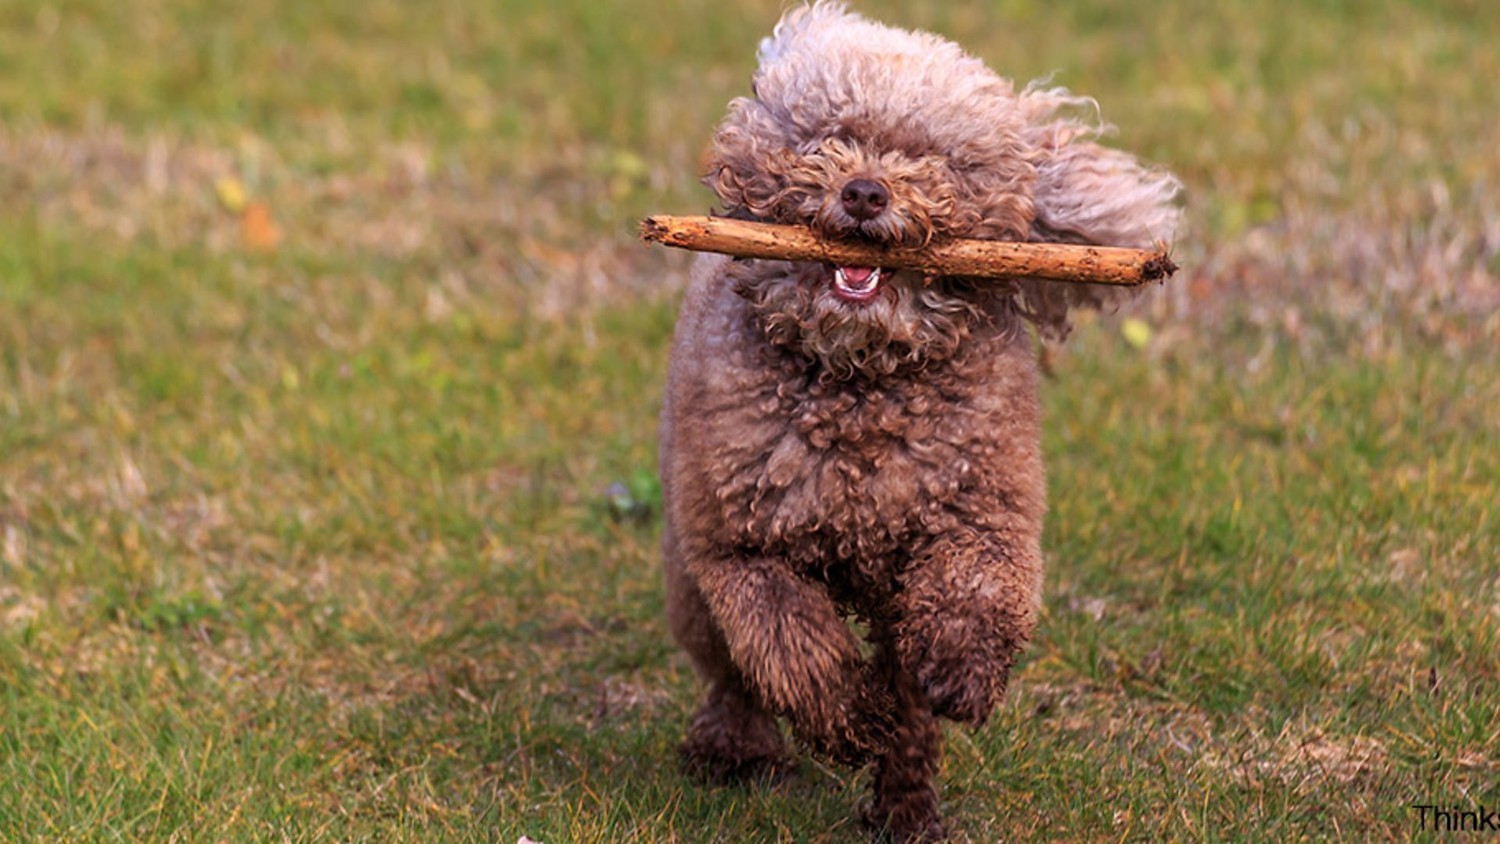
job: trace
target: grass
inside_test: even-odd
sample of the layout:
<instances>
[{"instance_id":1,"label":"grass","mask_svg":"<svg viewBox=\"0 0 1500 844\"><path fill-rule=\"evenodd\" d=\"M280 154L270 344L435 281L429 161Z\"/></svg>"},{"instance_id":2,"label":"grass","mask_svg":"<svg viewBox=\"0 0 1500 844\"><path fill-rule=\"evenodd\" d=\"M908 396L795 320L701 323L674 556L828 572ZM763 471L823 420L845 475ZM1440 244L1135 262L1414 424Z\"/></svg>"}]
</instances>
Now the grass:
<instances>
[{"instance_id":1,"label":"grass","mask_svg":"<svg viewBox=\"0 0 1500 844\"><path fill-rule=\"evenodd\" d=\"M629 242L640 213L702 210L696 158L727 98L740 94L772 12L751 4L675 0L652 9L580 2L262 3L249 10L193 0L21 2L0 14L0 393L0 839L86 841L855 841L863 777L807 763L787 782L710 790L678 775L672 754L698 692L661 619L654 421L683 261ZM1189 227L1176 247L1185 273L1134 313L1152 329L1144 346L1127 340L1114 317L1081 324L1046 388L1051 505L1046 619L1003 707L984 731L949 731L944 797L959 840L1401 840L1425 837L1413 804L1500 805L1500 437L1498 123L1485 81L1500 76L1500 20L1476 2L1166 4L1148 11L1097 0L1059 9L1010 0L986 6L869 2L861 7L885 20L947 32L1012 76L1043 76L1098 97L1122 144L1169 165L1189 182ZM225 189L232 183L270 219L270 234Z\"/></svg>"}]
</instances>

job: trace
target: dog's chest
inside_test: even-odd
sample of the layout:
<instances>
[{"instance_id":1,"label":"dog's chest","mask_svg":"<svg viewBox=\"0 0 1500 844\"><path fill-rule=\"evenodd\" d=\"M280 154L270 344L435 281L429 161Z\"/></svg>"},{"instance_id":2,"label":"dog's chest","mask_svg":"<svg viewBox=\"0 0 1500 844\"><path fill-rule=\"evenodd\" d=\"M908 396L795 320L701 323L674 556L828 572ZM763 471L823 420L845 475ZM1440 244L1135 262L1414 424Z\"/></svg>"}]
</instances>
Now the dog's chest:
<instances>
[{"instance_id":1,"label":"dog's chest","mask_svg":"<svg viewBox=\"0 0 1500 844\"><path fill-rule=\"evenodd\" d=\"M733 526L735 542L813 565L827 565L830 557L864 561L910 545L913 536L932 535L948 528L954 502L977 484L984 446L979 410L971 403L925 385L906 382L882 389L849 389L764 397L758 406L766 411L761 424L740 429L746 439L727 445L740 458L720 464L728 470L717 485L726 525Z\"/></svg>"}]
</instances>

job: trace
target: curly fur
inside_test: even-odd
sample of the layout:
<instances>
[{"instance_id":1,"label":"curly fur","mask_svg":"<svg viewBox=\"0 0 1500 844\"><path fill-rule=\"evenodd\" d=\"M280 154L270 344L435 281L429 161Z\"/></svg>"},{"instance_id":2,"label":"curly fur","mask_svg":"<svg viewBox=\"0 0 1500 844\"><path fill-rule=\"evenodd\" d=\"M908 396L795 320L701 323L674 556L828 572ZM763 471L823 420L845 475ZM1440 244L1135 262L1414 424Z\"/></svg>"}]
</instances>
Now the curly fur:
<instances>
[{"instance_id":1,"label":"curly fur","mask_svg":"<svg viewBox=\"0 0 1500 844\"><path fill-rule=\"evenodd\" d=\"M876 765L871 821L900 841L941 836L934 783L940 735L936 717L981 724L1003 696L1009 670L1036 625L1042 575L1040 537L1045 506L1037 372L1028 322L1050 339L1065 336L1071 308L1112 306L1130 292L1103 286L923 277L910 271L886 272L873 300L853 302L831 291L832 270L818 264L698 258L679 320L663 414L661 455L667 519L664 542L669 622L711 689L682 749L689 767L720 779L776 769L786 758L774 720L784 716L804 745L839 762ZM808 225L829 236L914 245L954 236L1146 246L1171 237L1178 219L1176 179L1096 143L1100 130L1077 117L1092 101L1037 84L1020 90L944 39L872 23L831 2L791 9L761 46L753 97L735 99L715 136L706 182L735 216ZM890 201L874 216L851 213L840 192L855 179L878 183ZM871 647L864 647L846 619L863 621Z\"/></svg>"}]
</instances>

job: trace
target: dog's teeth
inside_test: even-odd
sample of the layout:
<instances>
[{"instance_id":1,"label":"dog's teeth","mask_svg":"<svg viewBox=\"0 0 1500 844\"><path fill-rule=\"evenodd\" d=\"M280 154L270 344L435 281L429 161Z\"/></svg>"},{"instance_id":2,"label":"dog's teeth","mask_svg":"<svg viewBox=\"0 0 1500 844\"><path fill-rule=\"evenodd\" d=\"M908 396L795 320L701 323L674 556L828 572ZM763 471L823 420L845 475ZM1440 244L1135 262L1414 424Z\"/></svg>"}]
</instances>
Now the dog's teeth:
<instances>
[{"instance_id":1,"label":"dog's teeth","mask_svg":"<svg viewBox=\"0 0 1500 844\"><path fill-rule=\"evenodd\" d=\"M840 288L853 293L863 293L871 290L881 281L882 273L881 268L872 268L859 284L851 284L844 267L835 267L835 281Z\"/></svg>"}]
</instances>

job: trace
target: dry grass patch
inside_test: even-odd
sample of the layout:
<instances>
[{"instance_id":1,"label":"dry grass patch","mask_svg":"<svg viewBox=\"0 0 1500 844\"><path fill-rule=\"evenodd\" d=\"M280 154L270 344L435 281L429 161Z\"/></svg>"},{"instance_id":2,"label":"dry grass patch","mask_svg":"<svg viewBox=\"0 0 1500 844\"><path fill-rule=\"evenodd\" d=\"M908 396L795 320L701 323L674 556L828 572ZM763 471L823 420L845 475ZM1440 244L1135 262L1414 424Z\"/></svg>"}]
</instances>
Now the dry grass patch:
<instances>
[{"instance_id":1,"label":"dry grass patch","mask_svg":"<svg viewBox=\"0 0 1500 844\"><path fill-rule=\"evenodd\" d=\"M395 262L430 277L426 313L437 319L459 309L507 304L547 318L669 290L678 285L686 258L648 253L626 232L603 236L579 230L574 220L581 197L573 187L550 189L492 172L471 172L454 153L442 154L418 142L384 145L317 162L289 159L266 140L247 135L234 147L220 147L161 133L138 137L117 128L77 134L45 129L29 132L0 132L0 181L42 228L82 232L161 250L201 249L213 257L278 250L327 262Z\"/></svg>"}]
</instances>

